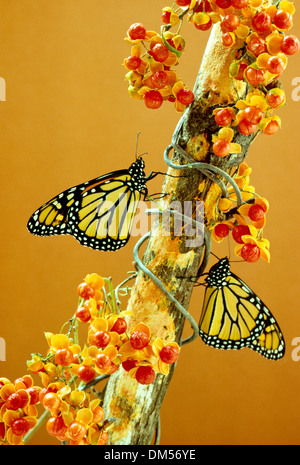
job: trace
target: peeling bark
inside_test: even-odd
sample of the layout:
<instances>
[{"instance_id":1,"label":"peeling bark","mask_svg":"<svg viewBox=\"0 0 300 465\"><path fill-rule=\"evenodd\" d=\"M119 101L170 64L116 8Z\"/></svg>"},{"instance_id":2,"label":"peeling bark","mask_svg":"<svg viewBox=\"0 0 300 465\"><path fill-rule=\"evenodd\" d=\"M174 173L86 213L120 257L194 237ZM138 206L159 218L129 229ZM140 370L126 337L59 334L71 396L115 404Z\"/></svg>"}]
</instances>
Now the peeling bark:
<instances>
[{"instance_id":1,"label":"peeling bark","mask_svg":"<svg viewBox=\"0 0 300 465\"><path fill-rule=\"evenodd\" d=\"M214 121L213 110L220 106L232 105L246 94L246 86L244 82L236 81L234 86L229 75L229 67L233 60L232 51L222 46L220 25L216 24L213 28L194 88L195 101L184 114L181 127L177 137L177 143L197 161L207 162L219 167L228 172L232 171L233 165L238 166L247 154L252 138L236 134L236 142L242 146L242 152L237 158L233 157L217 158L211 150L211 136L221 128ZM118 370L110 379L107 385L103 406L108 417L115 417L116 421L110 431L110 444L146 445L151 443L157 424L161 406L174 370L173 365L168 376L157 375L155 382L149 386L138 385L124 370ZM158 219L154 223L146 250L143 257L143 262L164 284L169 291L184 307L188 308L193 288L193 283L180 277L196 277L204 247L186 248L186 237L162 236L163 226ZM140 322L147 324L151 329L152 334L164 340L180 340L185 320L173 305L148 277L139 272L126 309L134 313L129 322L129 328ZM164 183L163 192L169 194L160 202L164 210L174 200L181 202L198 199L204 201L207 227L213 225L219 218L216 206L221 194L221 188L194 168L184 173L185 177L178 178L167 176ZM178 154L174 154L172 161L179 164L186 163ZM169 169L167 173L178 176L180 171Z\"/></svg>"}]
</instances>

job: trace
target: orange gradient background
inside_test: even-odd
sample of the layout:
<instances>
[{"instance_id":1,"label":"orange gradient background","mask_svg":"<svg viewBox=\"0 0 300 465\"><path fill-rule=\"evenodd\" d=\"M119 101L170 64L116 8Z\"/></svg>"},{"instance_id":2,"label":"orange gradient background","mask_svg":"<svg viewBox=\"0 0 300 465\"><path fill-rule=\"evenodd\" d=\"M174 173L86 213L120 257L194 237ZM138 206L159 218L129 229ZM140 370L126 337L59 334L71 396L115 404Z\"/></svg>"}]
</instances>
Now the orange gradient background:
<instances>
[{"instance_id":1,"label":"orange gradient background","mask_svg":"<svg viewBox=\"0 0 300 465\"><path fill-rule=\"evenodd\" d=\"M158 110L148 110L143 103L129 98L122 61L130 52L130 47L124 40L128 27L135 22L143 22L147 29L159 31L161 9L169 3L158 0L119 0L115 2L102 2L98 0L54 0L47 2L32 0L7 0L0 3L0 74L6 81L7 89L6 102L0 102L1 200L1 307L0 336L6 340L6 361L0 362L0 374L13 380L26 373L26 362L32 352L46 353L47 347L43 331L59 332L61 327L74 313L77 302L76 288L86 274L96 272L107 277L111 276L115 285L124 280L128 271L134 270L132 250L137 238L131 238L126 247L116 252L101 252L82 247L70 236L41 238L30 235L26 228L29 216L43 203L65 189L110 171L126 168L133 162L137 132L142 131L138 153L148 152L145 158L147 173L166 170L162 156L180 117L171 103L166 103ZM268 306L279 322L286 341L286 356L279 362L268 361L251 350L233 351L218 351L204 345L200 339L184 347L161 411L162 445L241 444L299 444L300 408L300 363L292 359L293 339L300 337L299 278L299 232L298 195L299 185L300 103L292 99L292 80L299 75L300 54L292 57L282 79L287 97L287 105L278 111L284 126L275 136L260 136L250 150L247 162L253 169L251 183L259 194L267 198L270 204L265 233L271 244L271 264L260 261L255 264L233 263L232 270L247 282ZM186 41L186 50L179 62L178 73L188 87L192 88L198 71L209 33L199 31L185 22L182 33ZM201 287L195 289L189 310L198 321L204 291ZM225 241L222 245L214 244L213 250L219 257L233 253L234 243ZM30 444L58 444L42 428ZM160 175L148 185L150 193L160 192L163 179ZM300 34L300 10L295 17L294 34ZM191 330L187 324L186 335Z\"/></svg>"}]
</instances>

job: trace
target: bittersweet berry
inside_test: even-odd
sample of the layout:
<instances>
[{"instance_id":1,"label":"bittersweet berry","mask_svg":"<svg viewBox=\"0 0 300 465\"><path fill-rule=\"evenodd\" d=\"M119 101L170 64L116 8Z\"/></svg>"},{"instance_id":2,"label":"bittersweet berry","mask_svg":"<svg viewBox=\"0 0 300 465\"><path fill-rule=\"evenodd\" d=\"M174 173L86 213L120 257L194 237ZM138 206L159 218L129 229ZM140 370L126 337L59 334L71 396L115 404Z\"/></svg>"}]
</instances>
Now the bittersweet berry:
<instances>
[{"instance_id":1,"label":"bittersweet berry","mask_svg":"<svg viewBox=\"0 0 300 465\"><path fill-rule=\"evenodd\" d=\"M29 423L28 422L25 418L21 418L14 420L11 424L12 433L18 436L23 436L29 431L30 427Z\"/></svg>"},{"instance_id":2,"label":"bittersweet berry","mask_svg":"<svg viewBox=\"0 0 300 465\"><path fill-rule=\"evenodd\" d=\"M163 98L159 91L155 90L151 90L145 94L145 105L150 109L157 109L161 106L163 102Z\"/></svg>"},{"instance_id":3,"label":"bittersweet berry","mask_svg":"<svg viewBox=\"0 0 300 465\"><path fill-rule=\"evenodd\" d=\"M229 235L230 229L228 225L223 223L219 223L221 224L216 225L214 229L214 231L217 237L222 238L223 238Z\"/></svg>"},{"instance_id":4,"label":"bittersweet berry","mask_svg":"<svg viewBox=\"0 0 300 465\"><path fill-rule=\"evenodd\" d=\"M137 369L136 374L136 379L140 384L147 385L151 384L154 381L155 377L155 372L151 366L141 366Z\"/></svg>"},{"instance_id":5,"label":"bittersweet berry","mask_svg":"<svg viewBox=\"0 0 300 465\"><path fill-rule=\"evenodd\" d=\"M234 227L232 231L232 236L235 241L240 244L244 243L243 242L242 237L244 235L250 235L250 230L249 226L245 225L238 225Z\"/></svg>"},{"instance_id":6,"label":"bittersweet berry","mask_svg":"<svg viewBox=\"0 0 300 465\"><path fill-rule=\"evenodd\" d=\"M78 369L78 373L77 374L79 379L80 379L85 382L89 382L89 381L93 380L96 374L95 369L91 366L83 365Z\"/></svg>"},{"instance_id":7,"label":"bittersweet berry","mask_svg":"<svg viewBox=\"0 0 300 465\"><path fill-rule=\"evenodd\" d=\"M241 250L241 257L247 262L252 263L257 262L260 256L260 250L258 246L254 244L253 244L248 243L244 245Z\"/></svg>"},{"instance_id":8,"label":"bittersweet berry","mask_svg":"<svg viewBox=\"0 0 300 465\"><path fill-rule=\"evenodd\" d=\"M257 13L256 13L252 20L252 25L255 30L260 33L265 33L269 31L271 27L272 22L271 18L267 13L263 12L259 12Z\"/></svg>"},{"instance_id":9,"label":"bittersweet berry","mask_svg":"<svg viewBox=\"0 0 300 465\"><path fill-rule=\"evenodd\" d=\"M146 37L146 30L145 26L141 23L135 23L131 25L128 31L128 33L129 37L133 40L139 40L137 39L144 40Z\"/></svg>"},{"instance_id":10,"label":"bittersweet berry","mask_svg":"<svg viewBox=\"0 0 300 465\"><path fill-rule=\"evenodd\" d=\"M287 55L292 55L298 52L300 47L300 43L298 38L296 36L292 35L284 37L284 38L281 44L281 51Z\"/></svg>"},{"instance_id":11,"label":"bittersweet berry","mask_svg":"<svg viewBox=\"0 0 300 465\"><path fill-rule=\"evenodd\" d=\"M163 362L167 364L172 364L176 362L178 358L179 354L179 352L178 348L174 346L166 345L167 346L163 347L160 353L160 357Z\"/></svg>"},{"instance_id":12,"label":"bittersweet berry","mask_svg":"<svg viewBox=\"0 0 300 465\"><path fill-rule=\"evenodd\" d=\"M139 330L133 332L130 338L130 342L132 347L137 350L141 350L147 346L149 342L149 338L147 334L141 331L137 331Z\"/></svg>"}]
</instances>

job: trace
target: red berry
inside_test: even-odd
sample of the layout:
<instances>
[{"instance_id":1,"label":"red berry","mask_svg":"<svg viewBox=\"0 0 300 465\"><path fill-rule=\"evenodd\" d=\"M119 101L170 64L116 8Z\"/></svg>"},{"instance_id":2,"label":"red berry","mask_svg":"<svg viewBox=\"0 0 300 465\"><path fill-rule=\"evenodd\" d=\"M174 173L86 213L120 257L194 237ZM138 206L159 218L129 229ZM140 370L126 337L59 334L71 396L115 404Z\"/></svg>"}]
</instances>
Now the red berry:
<instances>
[{"instance_id":1,"label":"red berry","mask_svg":"<svg viewBox=\"0 0 300 465\"><path fill-rule=\"evenodd\" d=\"M141 350L147 346L149 342L149 338L147 334L141 331L137 331L139 330L133 332L130 338L130 342L133 348L137 350Z\"/></svg>"},{"instance_id":2,"label":"red berry","mask_svg":"<svg viewBox=\"0 0 300 465\"><path fill-rule=\"evenodd\" d=\"M167 364L171 364L175 363L178 358L179 354L179 352L178 348L174 346L167 345L161 350L160 354L160 358L163 362Z\"/></svg>"},{"instance_id":3,"label":"red berry","mask_svg":"<svg viewBox=\"0 0 300 465\"><path fill-rule=\"evenodd\" d=\"M49 387L47 388L43 388L40 390L39 397L39 402L43 403L43 400L47 393L52 392L57 392L58 390L58 388L56 387Z\"/></svg>"},{"instance_id":4,"label":"red berry","mask_svg":"<svg viewBox=\"0 0 300 465\"><path fill-rule=\"evenodd\" d=\"M24 408L29 404L30 400L30 399L27 392L22 390L19 390L17 393L17 395L19 399L19 408Z\"/></svg>"},{"instance_id":5,"label":"red berry","mask_svg":"<svg viewBox=\"0 0 300 465\"><path fill-rule=\"evenodd\" d=\"M223 32L232 32L239 26L240 22L239 17L236 15L232 13L225 16L221 24L221 28Z\"/></svg>"},{"instance_id":6,"label":"red berry","mask_svg":"<svg viewBox=\"0 0 300 465\"><path fill-rule=\"evenodd\" d=\"M162 22L165 24L169 24L170 22L171 12L167 11L163 11L162 16Z\"/></svg>"},{"instance_id":7,"label":"red berry","mask_svg":"<svg viewBox=\"0 0 300 465\"><path fill-rule=\"evenodd\" d=\"M194 12L207 12L205 13L211 12L213 11L210 2L207 0L198 0L194 8Z\"/></svg>"},{"instance_id":8,"label":"red berry","mask_svg":"<svg viewBox=\"0 0 300 465\"><path fill-rule=\"evenodd\" d=\"M261 54L266 52L267 51L267 47L266 42L263 38L259 37L252 37L249 41L247 45L247 49L250 51L257 57Z\"/></svg>"},{"instance_id":9,"label":"red berry","mask_svg":"<svg viewBox=\"0 0 300 465\"><path fill-rule=\"evenodd\" d=\"M162 71L156 71L151 77L151 81L154 87L158 89L162 89L163 88L167 85L168 81L168 76L166 72Z\"/></svg>"},{"instance_id":10,"label":"red berry","mask_svg":"<svg viewBox=\"0 0 300 465\"><path fill-rule=\"evenodd\" d=\"M216 225L214 229L214 231L217 237L223 238L229 235L230 229L228 225L223 223L219 223L221 224Z\"/></svg>"},{"instance_id":11,"label":"red berry","mask_svg":"<svg viewBox=\"0 0 300 465\"><path fill-rule=\"evenodd\" d=\"M141 63L141 58L137 56L129 56L125 61L125 66L130 70L134 70L138 69Z\"/></svg>"},{"instance_id":12,"label":"red berry","mask_svg":"<svg viewBox=\"0 0 300 465\"><path fill-rule=\"evenodd\" d=\"M151 90L145 94L145 102L146 106L150 109L157 109L161 106L163 102L163 98L159 91L153 90Z\"/></svg>"},{"instance_id":13,"label":"red berry","mask_svg":"<svg viewBox=\"0 0 300 465\"><path fill-rule=\"evenodd\" d=\"M41 389L41 388L37 386L34 386L27 389L28 394L29 392L30 398L30 404L33 405L39 402L39 396Z\"/></svg>"},{"instance_id":14,"label":"red berry","mask_svg":"<svg viewBox=\"0 0 300 465\"><path fill-rule=\"evenodd\" d=\"M108 370L111 365L111 361L107 354L101 353L103 354L98 354L96 357L95 362L98 368L102 370Z\"/></svg>"},{"instance_id":15,"label":"red berry","mask_svg":"<svg viewBox=\"0 0 300 465\"><path fill-rule=\"evenodd\" d=\"M263 115L262 111L258 108L253 106L246 108L243 113L244 114L244 118L251 124L253 125L257 125L261 120L263 116Z\"/></svg>"},{"instance_id":16,"label":"red berry","mask_svg":"<svg viewBox=\"0 0 300 465\"><path fill-rule=\"evenodd\" d=\"M137 361L133 360L127 360L123 362L122 363L122 367L123 367L125 371L129 372L130 370L131 369L136 367L137 363Z\"/></svg>"},{"instance_id":17,"label":"red berry","mask_svg":"<svg viewBox=\"0 0 300 465\"><path fill-rule=\"evenodd\" d=\"M228 32L227 32L223 34L222 38L222 42L225 47L230 47L234 42L232 35Z\"/></svg>"},{"instance_id":18,"label":"red berry","mask_svg":"<svg viewBox=\"0 0 300 465\"><path fill-rule=\"evenodd\" d=\"M109 332L105 331L96 331L92 338L93 343L99 348L103 348L107 346L109 343L111 339Z\"/></svg>"},{"instance_id":19,"label":"red berry","mask_svg":"<svg viewBox=\"0 0 300 465\"><path fill-rule=\"evenodd\" d=\"M265 33L269 31L271 27L272 22L271 18L267 13L263 12L259 12L253 17L252 21L252 25L255 30L260 33Z\"/></svg>"},{"instance_id":20,"label":"red berry","mask_svg":"<svg viewBox=\"0 0 300 465\"><path fill-rule=\"evenodd\" d=\"M127 328L127 325L126 321L122 318L118 318L115 322L113 326L110 331L115 332L116 332L119 334L124 334Z\"/></svg>"},{"instance_id":21,"label":"red berry","mask_svg":"<svg viewBox=\"0 0 300 465\"><path fill-rule=\"evenodd\" d=\"M281 51L287 55L292 55L298 52L298 51L300 47L299 39L295 36L294 35L290 35L285 37L284 38L281 45Z\"/></svg>"},{"instance_id":22,"label":"red berry","mask_svg":"<svg viewBox=\"0 0 300 465\"><path fill-rule=\"evenodd\" d=\"M228 108L225 108L217 110L214 116L216 124L223 127L230 126L231 123L234 118L234 113Z\"/></svg>"},{"instance_id":23,"label":"red berry","mask_svg":"<svg viewBox=\"0 0 300 465\"><path fill-rule=\"evenodd\" d=\"M78 295L85 300L87 300L91 297L94 297L95 293L94 289L90 287L87 283L84 282L79 285L77 289Z\"/></svg>"},{"instance_id":24,"label":"red berry","mask_svg":"<svg viewBox=\"0 0 300 465\"><path fill-rule=\"evenodd\" d=\"M76 310L76 311L75 315L78 320L84 323L88 322L90 320L91 316L91 314L89 308L85 305L80 307Z\"/></svg>"},{"instance_id":25,"label":"red berry","mask_svg":"<svg viewBox=\"0 0 300 465\"><path fill-rule=\"evenodd\" d=\"M246 119L241 119L238 126L239 128L239 132L244 135L249 135L255 132L257 128L257 126L252 124Z\"/></svg>"},{"instance_id":26,"label":"red berry","mask_svg":"<svg viewBox=\"0 0 300 465\"><path fill-rule=\"evenodd\" d=\"M58 349L55 354L54 360L56 365L65 366L69 366L73 361L73 353L70 349L66 348L62 348L64 349Z\"/></svg>"},{"instance_id":27,"label":"red berry","mask_svg":"<svg viewBox=\"0 0 300 465\"><path fill-rule=\"evenodd\" d=\"M68 427L68 438L69 436L72 441L80 441L86 434L87 430L86 426L82 423L77 421L73 421Z\"/></svg>"},{"instance_id":28,"label":"red berry","mask_svg":"<svg viewBox=\"0 0 300 465\"><path fill-rule=\"evenodd\" d=\"M263 69L257 69L250 66L245 70L245 76L249 83L253 86L258 86L258 85L263 83L265 79L264 73L265 75L265 73Z\"/></svg>"},{"instance_id":29,"label":"red berry","mask_svg":"<svg viewBox=\"0 0 300 465\"><path fill-rule=\"evenodd\" d=\"M155 377L155 372L151 366L141 366L137 369L136 374L136 379L140 384L147 385L151 384L154 381Z\"/></svg>"},{"instance_id":30,"label":"red berry","mask_svg":"<svg viewBox=\"0 0 300 465\"><path fill-rule=\"evenodd\" d=\"M56 437L58 436L62 436L67 431L67 427L64 422L63 418L60 416L58 417L52 417L47 421L46 428L47 432L51 435Z\"/></svg>"},{"instance_id":31,"label":"red berry","mask_svg":"<svg viewBox=\"0 0 300 465\"><path fill-rule=\"evenodd\" d=\"M232 7L236 8L237 9L243 9L247 7L248 5L248 0L232 0Z\"/></svg>"},{"instance_id":32,"label":"red berry","mask_svg":"<svg viewBox=\"0 0 300 465\"><path fill-rule=\"evenodd\" d=\"M61 399L60 398L57 394L49 392L44 397L43 402L43 406L48 410L54 410L58 408L61 403Z\"/></svg>"},{"instance_id":33,"label":"red berry","mask_svg":"<svg viewBox=\"0 0 300 465\"><path fill-rule=\"evenodd\" d=\"M137 39L144 40L146 36L146 29L144 25L140 23L135 23L131 25L128 31L128 33L129 37L133 40L139 40Z\"/></svg>"},{"instance_id":34,"label":"red berry","mask_svg":"<svg viewBox=\"0 0 300 465\"><path fill-rule=\"evenodd\" d=\"M277 95L271 91L269 92L268 93L266 97L269 105L269 106L275 109L282 105L285 101L285 97L284 93Z\"/></svg>"},{"instance_id":35,"label":"red berry","mask_svg":"<svg viewBox=\"0 0 300 465\"><path fill-rule=\"evenodd\" d=\"M213 145L213 150L216 156L220 157L224 157L228 155L230 151L230 143L223 139L218 139Z\"/></svg>"},{"instance_id":36,"label":"red berry","mask_svg":"<svg viewBox=\"0 0 300 465\"><path fill-rule=\"evenodd\" d=\"M17 378L14 382L15 385L18 381L19 382L23 383L26 387L27 388L31 387L32 383L32 381L30 377L31 376L26 375L23 377Z\"/></svg>"},{"instance_id":37,"label":"red berry","mask_svg":"<svg viewBox=\"0 0 300 465\"><path fill-rule=\"evenodd\" d=\"M273 19L273 21L276 27L282 30L286 30L290 28L291 27L293 23L293 19L292 15L287 12L283 10L279 10L275 15Z\"/></svg>"},{"instance_id":38,"label":"red berry","mask_svg":"<svg viewBox=\"0 0 300 465\"><path fill-rule=\"evenodd\" d=\"M85 382L88 382L95 378L96 373L95 370L92 366L88 366L82 365L79 369L77 375L78 373L78 378Z\"/></svg>"},{"instance_id":39,"label":"red berry","mask_svg":"<svg viewBox=\"0 0 300 465\"><path fill-rule=\"evenodd\" d=\"M13 393L9 395L9 396L6 400L6 408L9 410L18 410L20 407L21 409L21 400L18 394L17 393Z\"/></svg>"},{"instance_id":40,"label":"red berry","mask_svg":"<svg viewBox=\"0 0 300 465\"><path fill-rule=\"evenodd\" d=\"M250 235L250 230L249 226L245 225L238 225L233 228L232 233L233 238L237 243L241 244L243 243L242 236L245 235Z\"/></svg>"},{"instance_id":41,"label":"red berry","mask_svg":"<svg viewBox=\"0 0 300 465\"><path fill-rule=\"evenodd\" d=\"M252 244L248 243L244 245L241 250L241 255L244 260L250 263L256 262L259 259L260 255L260 251L259 247L254 244Z\"/></svg>"},{"instance_id":42,"label":"red berry","mask_svg":"<svg viewBox=\"0 0 300 465\"><path fill-rule=\"evenodd\" d=\"M230 8L231 4L231 0L215 0L216 5L220 8L225 9Z\"/></svg>"},{"instance_id":43,"label":"red berry","mask_svg":"<svg viewBox=\"0 0 300 465\"><path fill-rule=\"evenodd\" d=\"M166 46L162 44L158 43L152 47L150 53L156 62L163 62L168 58L169 52Z\"/></svg>"},{"instance_id":44,"label":"red berry","mask_svg":"<svg viewBox=\"0 0 300 465\"><path fill-rule=\"evenodd\" d=\"M180 89L177 94L177 100L184 105L188 105L192 103L194 99L194 95L192 91L187 89Z\"/></svg>"},{"instance_id":45,"label":"red berry","mask_svg":"<svg viewBox=\"0 0 300 465\"><path fill-rule=\"evenodd\" d=\"M282 59L280 57L276 56L272 56L268 61L266 67L266 68L270 73L278 75L282 73L284 69L284 63Z\"/></svg>"},{"instance_id":46,"label":"red berry","mask_svg":"<svg viewBox=\"0 0 300 465\"><path fill-rule=\"evenodd\" d=\"M210 29L212 25L212 21L210 18L209 21L207 23L203 24L199 24L199 25L194 22L194 27L195 25L196 29L203 31L206 31Z\"/></svg>"},{"instance_id":47,"label":"red berry","mask_svg":"<svg viewBox=\"0 0 300 465\"><path fill-rule=\"evenodd\" d=\"M191 2L191 0L176 0L176 3L180 6L188 6Z\"/></svg>"},{"instance_id":48,"label":"red berry","mask_svg":"<svg viewBox=\"0 0 300 465\"><path fill-rule=\"evenodd\" d=\"M261 205L255 204L251 206L248 213L249 218L253 221L257 221L263 218L265 214L264 210Z\"/></svg>"},{"instance_id":49,"label":"red berry","mask_svg":"<svg viewBox=\"0 0 300 465\"><path fill-rule=\"evenodd\" d=\"M263 130L263 133L266 135L271 135L275 134L278 130L279 128L279 124L278 122L274 120L275 121L270 121L267 125Z\"/></svg>"},{"instance_id":50,"label":"red berry","mask_svg":"<svg viewBox=\"0 0 300 465\"><path fill-rule=\"evenodd\" d=\"M23 436L29 431L30 427L30 426L27 420L23 418L21 418L14 420L11 424L12 433L18 436Z\"/></svg>"}]
</instances>

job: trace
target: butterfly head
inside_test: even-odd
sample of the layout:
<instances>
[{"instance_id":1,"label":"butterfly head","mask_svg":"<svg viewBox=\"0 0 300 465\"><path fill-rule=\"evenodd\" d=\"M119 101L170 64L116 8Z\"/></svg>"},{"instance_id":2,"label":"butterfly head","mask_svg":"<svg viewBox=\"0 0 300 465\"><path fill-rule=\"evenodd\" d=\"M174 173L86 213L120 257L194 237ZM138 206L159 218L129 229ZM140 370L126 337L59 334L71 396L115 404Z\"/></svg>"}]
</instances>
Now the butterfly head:
<instances>
[{"instance_id":1,"label":"butterfly head","mask_svg":"<svg viewBox=\"0 0 300 465\"><path fill-rule=\"evenodd\" d=\"M206 282L210 285L219 286L217 285L222 285L222 284L228 276L230 273L230 268L229 261L227 257L221 259L214 265L213 265L209 271L208 277L206 278Z\"/></svg>"}]
</instances>

